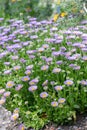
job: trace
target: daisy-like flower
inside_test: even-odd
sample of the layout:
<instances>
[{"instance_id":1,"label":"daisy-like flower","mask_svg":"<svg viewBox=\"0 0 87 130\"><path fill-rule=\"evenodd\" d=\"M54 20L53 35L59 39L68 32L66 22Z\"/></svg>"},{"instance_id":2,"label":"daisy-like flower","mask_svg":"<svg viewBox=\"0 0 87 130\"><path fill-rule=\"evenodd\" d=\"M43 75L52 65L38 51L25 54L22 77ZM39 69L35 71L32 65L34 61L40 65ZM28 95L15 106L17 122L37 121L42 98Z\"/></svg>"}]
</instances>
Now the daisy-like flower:
<instances>
[{"instance_id":1,"label":"daisy-like flower","mask_svg":"<svg viewBox=\"0 0 87 130\"><path fill-rule=\"evenodd\" d=\"M18 130L25 130L25 128L23 124L20 124L18 128L20 129Z\"/></svg>"},{"instance_id":2,"label":"daisy-like flower","mask_svg":"<svg viewBox=\"0 0 87 130\"><path fill-rule=\"evenodd\" d=\"M67 80L63 83L68 86L69 86L73 85L73 81L71 80Z\"/></svg>"},{"instance_id":3,"label":"daisy-like flower","mask_svg":"<svg viewBox=\"0 0 87 130\"><path fill-rule=\"evenodd\" d=\"M40 53L44 51L44 48L42 47L40 48L38 48L38 52L40 52Z\"/></svg>"},{"instance_id":4,"label":"daisy-like flower","mask_svg":"<svg viewBox=\"0 0 87 130\"><path fill-rule=\"evenodd\" d=\"M40 81L36 78L34 79L32 79L29 83L29 85L34 85L38 83Z\"/></svg>"},{"instance_id":5,"label":"daisy-like flower","mask_svg":"<svg viewBox=\"0 0 87 130\"><path fill-rule=\"evenodd\" d=\"M33 40L38 38L38 36L36 35L32 35L34 36L30 36L30 39L34 39Z\"/></svg>"},{"instance_id":6,"label":"daisy-like flower","mask_svg":"<svg viewBox=\"0 0 87 130\"><path fill-rule=\"evenodd\" d=\"M58 73L62 70L59 68L54 68L52 72L54 73Z\"/></svg>"},{"instance_id":7,"label":"daisy-like flower","mask_svg":"<svg viewBox=\"0 0 87 130\"><path fill-rule=\"evenodd\" d=\"M80 83L82 85L87 85L87 81L85 80L81 80Z\"/></svg>"},{"instance_id":8,"label":"daisy-like flower","mask_svg":"<svg viewBox=\"0 0 87 130\"><path fill-rule=\"evenodd\" d=\"M59 56L60 55L60 51L53 51L52 54L54 56Z\"/></svg>"},{"instance_id":9,"label":"daisy-like flower","mask_svg":"<svg viewBox=\"0 0 87 130\"><path fill-rule=\"evenodd\" d=\"M70 64L69 66L75 70L78 70L82 67L75 65L77 64Z\"/></svg>"},{"instance_id":10,"label":"daisy-like flower","mask_svg":"<svg viewBox=\"0 0 87 130\"><path fill-rule=\"evenodd\" d=\"M0 94L3 94L5 91L5 89L0 89Z\"/></svg>"},{"instance_id":11,"label":"daisy-like flower","mask_svg":"<svg viewBox=\"0 0 87 130\"><path fill-rule=\"evenodd\" d=\"M24 76L23 78L22 76L22 81L29 81L30 80L29 76Z\"/></svg>"},{"instance_id":12,"label":"daisy-like flower","mask_svg":"<svg viewBox=\"0 0 87 130\"><path fill-rule=\"evenodd\" d=\"M18 91L24 86L22 84L18 84L16 88L14 89L17 91Z\"/></svg>"},{"instance_id":13,"label":"daisy-like flower","mask_svg":"<svg viewBox=\"0 0 87 130\"><path fill-rule=\"evenodd\" d=\"M8 81L6 85L6 88L12 88L14 86L14 82L12 81Z\"/></svg>"},{"instance_id":14,"label":"daisy-like flower","mask_svg":"<svg viewBox=\"0 0 87 130\"><path fill-rule=\"evenodd\" d=\"M47 49L48 47L49 49L49 45L47 44L43 44L43 48Z\"/></svg>"},{"instance_id":15,"label":"daisy-like flower","mask_svg":"<svg viewBox=\"0 0 87 130\"><path fill-rule=\"evenodd\" d=\"M76 56L69 56L67 59L72 61L77 59Z\"/></svg>"},{"instance_id":16,"label":"daisy-like flower","mask_svg":"<svg viewBox=\"0 0 87 130\"><path fill-rule=\"evenodd\" d=\"M20 57L16 56L12 56L12 58L11 56L12 60L16 60Z\"/></svg>"},{"instance_id":17,"label":"daisy-like flower","mask_svg":"<svg viewBox=\"0 0 87 130\"><path fill-rule=\"evenodd\" d=\"M80 66L76 66L72 69L76 70L80 70L81 67Z\"/></svg>"},{"instance_id":18,"label":"daisy-like flower","mask_svg":"<svg viewBox=\"0 0 87 130\"><path fill-rule=\"evenodd\" d=\"M64 54L66 58L71 57L69 56L73 53L69 52L65 52Z\"/></svg>"},{"instance_id":19,"label":"daisy-like flower","mask_svg":"<svg viewBox=\"0 0 87 130\"><path fill-rule=\"evenodd\" d=\"M46 71L44 70L48 70L49 66L47 65L43 65L41 68L41 70Z\"/></svg>"},{"instance_id":20,"label":"daisy-like flower","mask_svg":"<svg viewBox=\"0 0 87 130\"><path fill-rule=\"evenodd\" d=\"M31 86L27 89L31 92L33 92L33 91L37 90L37 86Z\"/></svg>"},{"instance_id":21,"label":"daisy-like flower","mask_svg":"<svg viewBox=\"0 0 87 130\"><path fill-rule=\"evenodd\" d=\"M28 53L26 54L32 55L37 52L35 51L37 50L29 50L25 52Z\"/></svg>"},{"instance_id":22,"label":"daisy-like flower","mask_svg":"<svg viewBox=\"0 0 87 130\"><path fill-rule=\"evenodd\" d=\"M34 53L34 51L33 50L29 50L25 52L30 55Z\"/></svg>"},{"instance_id":23,"label":"daisy-like flower","mask_svg":"<svg viewBox=\"0 0 87 130\"><path fill-rule=\"evenodd\" d=\"M65 101L65 98L60 98L58 101L58 103L62 104L65 103L66 99Z\"/></svg>"},{"instance_id":24,"label":"daisy-like flower","mask_svg":"<svg viewBox=\"0 0 87 130\"><path fill-rule=\"evenodd\" d=\"M87 52L87 48L83 48L81 49L83 52Z\"/></svg>"},{"instance_id":25,"label":"daisy-like flower","mask_svg":"<svg viewBox=\"0 0 87 130\"><path fill-rule=\"evenodd\" d=\"M30 70L26 70L25 73L26 75L30 75L31 73L31 71Z\"/></svg>"},{"instance_id":26,"label":"daisy-like flower","mask_svg":"<svg viewBox=\"0 0 87 130\"><path fill-rule=\"evenodd\" d=\"M19 115L18 113L13 113L12 117L11 115L11 120L14 121L18 119Z\"/></svg>"},{"instance_id":27,"label":"daisy-like flower","mask_svg":"<svg viewBox=\"0 0 87 130\"><path fill-rule=\"evenodd\" d=\"M41 56L41 59L45 61L46 60L46 56Z\"/></svg>"},{"instance_id":28,"label":"daisy-like flower","mask_svg":"<svg viewBox=\"0 0 87 130\"><path fill-rule=\"evenodd\" d=\"M56 107L58 106L58 102L57 101L53 101L52 103L51 101L51 106Z\"/></svg>"},{"instance_id":29,"label":"daisy-like flower","mask_svg":"<svg viewBox=\"0 0 87 130\"><path fill-rule=\"evenodd\" d=\"M41 94L40 92L40 97L43 98L44 98L48 97L48 93L46 92L42 92Z\"/></svg>"},{"instance_id":30,"label":"daisy-like flower","mask_svg":"<svg viewBox=\"0 0 87 130\"><path fill-rule=\"evenodd\" d=\"M85 61L87 61L87 56L83 56L82 59Z\"/></svg>"},{"instance_id":31,"label":"daisy-like flower","mask_svg":"<svg viewBox=\"0 0 87 130\"><path fill-rule=\"evenodd\" d=\"M15 66L14 65L13 70L17 70L16 71L20 69L22 67L20 66Z\"/></svg>"},{"instance_id":32,"label":"daisy-like flower","mask_svg":"<svg viewBox=\"0 0 87 130\"><path fill-rule=\"evenodd\" d=\"M33 65L28 65L30 66L26 66L27 71L28 70L31 70L33 67Z\"/></svg>"},{"instance_id":33,"label":"daisy-like flower","mask_svg":"<svg viewBox=\"0 0 87 130\"><path fill-rule=\"evenodd\" d=\"M30 59L34 59L36 57L34 55L30 55L29 57Z\"/></svg>"},{"instance_id":34,"label":"daisy-like flower","mask_svg":"<svg viewBox=\"0 0 87 130\"><path fill-rule=\"evenodd\" d=\"M60 46L60 51L64 52L65 50L66 52L66 49L63 45L61 48Z\"/></svg>"},{"instance_id":35,"label":"daisy-like flower","mask_svg":"<svg viewBox=\"0 0 87 130\"><path fill-rule=\"evenodd\" d=\"M16 109L13 111L14 114L19 113L19 109L18 108L14 108Z\"/></svg>"},{"instance_id":36,"label":"daisy-like flower","mask_svg":"<svg viewBox=\"0 0 87 130\"><path fill-rule=\"evenodd\" d=\"M30 81L29 84L30 85L35 85L35 82L34 81Z\"/></svg>"},{"instance_id":37,"label":"daisy-like flower","mask_svg":"<svg viewBox=\"0 0 87 130\"><path fill-rule=\"evenodd\" d=\"M10 62L4 62L4 65L10 65Z\"/></svg>"},{"instance_id":38,"label":"daisy-like flower","mask_svg":"<svg viewBox=\"0 0 87 130\"><path fill-rule=\"evenodd\" d=\"M53 59L50 57L49 57L45 59L47 63L51 63Z\"/></svg>"},{"instance_id":39,"label":"daisy-like flower","mask_svg":"<svg viewBox=\"0 0 87 130\"><path fill-rule=\"evenodd\" d=\"M2 97L0 100L0 105L3 105L6 101L6 99Z\"/></svg>"},{"instance_id":40,"label":"daisy-like flower","mask_svg":"<svg viewBox=\"0 0 87 130\"><path fill-rule=\"evenodd\" d=\"M27 61L25 59L21 58L20 61L21 63L25 63Z\"/></svg>"},{"instance_id":41,"label":"daisy-like flower","mask_svg":"<svg viewBox=\"0 0 87 130\"><path fill-rule=\"evenodd\" d=\"M57 61L56 64L60 65L64 62L61 60L59 61Z\"/></svg>"},{"instance_id":42,"label":"daisy-like flower","mask_svg":"<svg viewBox=\"0 0 87 130\"><path fill-rule=\"evenodd\" d=\"M4 73L6 75L10 74L11 72L11 70L5 70Z\"/></svg>"},{"instance_id":43,"label":"daisy-like flower","mask_svg":"<svg viewBox=\"0 0 87 130\"><path fill-rule=\"evenodd\" d=\"M3 96L5 97L9 97L11 93L12 92L8 91L4 93Z\"/></svg>"},{"instance_id":44,"label":"daisy-like flower","mask_svg":"<svg viewBox=\"0 0 87 130\"><path fill-rule=\"evenodd\" d=\"M54 87L56 91L59 91L63 89L63 87L61 86L56 86Z\"/></svg>"}]
</instances>

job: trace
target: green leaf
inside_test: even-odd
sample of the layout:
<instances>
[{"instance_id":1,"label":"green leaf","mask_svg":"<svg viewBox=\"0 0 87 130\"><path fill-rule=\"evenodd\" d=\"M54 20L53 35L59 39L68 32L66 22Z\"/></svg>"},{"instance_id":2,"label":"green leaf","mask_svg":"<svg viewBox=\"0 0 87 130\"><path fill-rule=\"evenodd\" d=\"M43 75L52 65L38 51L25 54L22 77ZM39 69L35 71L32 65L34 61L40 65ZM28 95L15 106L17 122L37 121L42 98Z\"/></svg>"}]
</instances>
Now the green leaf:
<instances>
[{"instance_id":1,"label":"green leaf","mask_svg":"<svg viewBox=\"0 0 87 130\"><path fill-rule=\"evenodd\" d=\"M79 109L80 109L80 106L76 104L75 103L74 108Z\"/></svg>"}]
</instances>

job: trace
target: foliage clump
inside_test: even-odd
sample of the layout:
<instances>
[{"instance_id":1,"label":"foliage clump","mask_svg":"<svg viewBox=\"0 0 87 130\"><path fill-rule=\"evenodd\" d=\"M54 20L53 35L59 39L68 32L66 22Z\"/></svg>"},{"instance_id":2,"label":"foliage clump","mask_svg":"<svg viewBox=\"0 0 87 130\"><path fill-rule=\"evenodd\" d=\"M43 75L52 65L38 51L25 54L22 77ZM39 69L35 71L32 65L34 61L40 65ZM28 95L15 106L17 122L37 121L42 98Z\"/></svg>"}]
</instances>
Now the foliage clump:
<instances>
[{"instance_id":1,"label":"foliage clump","mask_svg":"<svg viewBox=\"0 0 87 130\"><path fill-rule=\"evenodd\" d=\"M1 69L0 76L0 105L4 105L8 109L12 111L13 113L11 120L14 121L18 119L24 123L26 127L32 127L37 130L44 126L47 123L51 122L55 122L58 124L62 124L76 120L76 114L85 112L87 108L87 63L86 65L87 59L87 46L86 42L87 38L87 21L84 21L79 25L75 27L71 27L64 31L59 31L59 23L56 23L51 20L49 21L45 20L38 22L36 18L31 18L31 17L26 20L29 21L25 24L23 20L11 19L4 23L4 19L0 17L0 25L1 23L0 32L0 65Z\"/></svg>"}]
</instances>

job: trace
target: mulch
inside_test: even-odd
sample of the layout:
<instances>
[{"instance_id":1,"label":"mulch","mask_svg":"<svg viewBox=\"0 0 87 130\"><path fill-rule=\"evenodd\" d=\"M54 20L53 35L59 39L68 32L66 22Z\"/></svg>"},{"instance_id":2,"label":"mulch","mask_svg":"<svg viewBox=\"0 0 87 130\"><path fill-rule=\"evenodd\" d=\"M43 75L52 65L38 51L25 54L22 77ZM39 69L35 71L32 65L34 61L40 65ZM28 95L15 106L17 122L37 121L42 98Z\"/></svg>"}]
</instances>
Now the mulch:
<instances>
[{"instance_id":1,"label":"mulch","mask_svg":"<svg viewBox=\"0 0 87 130\"><path fill-rule=\"evenodd\" d=\"M52 123L48 124L45 126L43 126L45 127L39 130L87 130L87 113L84 114L78 115L77 114L77 118L76 122L74 122L71 124L69 124L57 126L57 124ZM27 128L29 129L25 129L28 130L35 130L31 128Z\"/></svg>"},{"instance_id":2,"label":"mulch","mask_svg":"<svg viewBox=\"0 0 87 130\"><path fill-rule=\"evenodd\" d=\"M46 125L42 130L87 130L87 113L84 114L78 115L77 114L77 118L76 122L74 122L71 124L69 124L57 126L56 125L51 123L51 124Z\"/></svg>"}]
</instances>

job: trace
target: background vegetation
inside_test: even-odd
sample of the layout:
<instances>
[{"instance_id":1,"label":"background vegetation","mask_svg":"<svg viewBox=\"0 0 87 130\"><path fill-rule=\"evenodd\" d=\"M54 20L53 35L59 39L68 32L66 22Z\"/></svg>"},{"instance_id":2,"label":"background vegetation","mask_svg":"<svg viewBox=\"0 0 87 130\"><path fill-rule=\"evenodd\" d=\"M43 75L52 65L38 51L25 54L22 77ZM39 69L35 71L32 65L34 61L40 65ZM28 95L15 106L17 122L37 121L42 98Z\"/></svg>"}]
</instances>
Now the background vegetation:
<instances>
[{"instance_id":1,"label":"background vegetation","mask_svg":"<svg viewBox=\"0 0 87 130\"><path fill-rule=\"evenodd\" d=\"M26 19L27 16L37 17L39 21L40 20L43 19L47 19L54 15L54 12L58 12L56 11L57 9L57 2L56 2L52 0L43 0L45 1L41 0L0 0L0 17L11 18L20 17L18 18ZM80 15L82 15L84 11L83 12L83 8L81 2L83 1L79 0L61 0L60 6L61 10L61 13L64 12L68 13L66 14L70 16L72 15L73 16L77 15L77 17Z\"/></svg>"}]
</instances>

